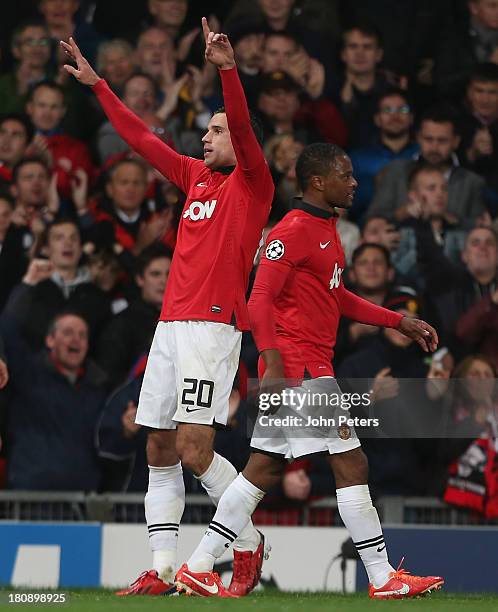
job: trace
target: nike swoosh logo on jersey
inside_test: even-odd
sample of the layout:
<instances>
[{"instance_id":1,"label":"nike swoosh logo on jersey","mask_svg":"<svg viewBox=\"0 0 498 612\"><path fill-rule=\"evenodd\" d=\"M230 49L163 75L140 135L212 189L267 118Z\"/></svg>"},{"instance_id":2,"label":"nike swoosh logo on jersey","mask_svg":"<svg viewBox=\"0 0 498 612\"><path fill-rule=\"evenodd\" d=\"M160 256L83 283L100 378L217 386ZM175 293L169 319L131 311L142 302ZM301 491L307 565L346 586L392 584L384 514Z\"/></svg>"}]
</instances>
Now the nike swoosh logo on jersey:
<instances>
[{"instance_id":1,"label":"nike swoosh logo on jersey","mask_svg":"<svg viewBox=\"0 0 498 612\"><path fill-rule=\"evenodd\" d=\"M321 249L325 249L330 243L331 242L329 239L329 241L325 243L321 243L320 241L320 247Z\"/></svg>"},{"instance_id":2,"label":"nike swoosh logo on jersey","mask_svg":"<svg viewBox=\"0 0 498 612\"><path fill-rule=\"evenodd\" d=\"M217 584L214 583L210 585L204 583L200 581L199 581L191 575L185 572L184 571L184 575L190 579L188 580L190 580L208 592L212 594L214 594L218 593L218 588Z\"/></svg>"},{"instance_id":3,"label":"nike swoosh logo on jersey","mask_svg":"<svg viewBox=\"0 0 498 612\"><path fill-rule=\"evenodd\" d=\"M402 588L396 590L388 591L375 592L374 595L375 596L398 595L396 594L402 595L406 594L410 591L409 586L407 583L403 584Z\"/></svg>"},{"instance_id":4,"label":"nike swoosh logo on jersey","mask_svg":"<svg viewBox=\"0 0 498 612\"><path fill-rule=\"evenodd\" d=\"M379 553L383 551L386 547L385 543L384 546L377 548L377 552L379 552Z\"/></svg>"},{"instance_id":5,"label":"nike swoosh logo on jersey","mask_svg":"<svg viewBox=\"0 0 498 612\"><path fill-rule=\"evenodd\" d=\"M206 187L207 185L207 183L203 182L199 183L195 186L200 187Z\"/></svg>"},{"instance_id":6,"label":"nike swoosh logo on jersey","mask_svg":"<svg viewBox=\"0 0 498 612\"><path fill-rule=\"evenodd\" d=\"M186 408L186 412L189 413L203 409L201 408Z\"/></svg>"}]
</instances>

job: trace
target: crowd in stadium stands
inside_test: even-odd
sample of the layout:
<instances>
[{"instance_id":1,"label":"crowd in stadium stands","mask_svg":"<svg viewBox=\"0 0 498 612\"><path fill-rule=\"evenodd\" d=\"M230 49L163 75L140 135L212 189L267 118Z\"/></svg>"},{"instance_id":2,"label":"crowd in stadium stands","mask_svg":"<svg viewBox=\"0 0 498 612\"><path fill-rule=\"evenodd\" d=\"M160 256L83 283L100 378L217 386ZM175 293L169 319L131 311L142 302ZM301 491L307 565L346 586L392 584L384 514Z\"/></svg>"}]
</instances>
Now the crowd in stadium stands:
<instances>
[{"instance_id":1,"label":"crowd in stadium stands","mask_svg":"<svg viewBox=\"0 0 498 612\"><path fill-rule=\"evenodd\" d=\"M0 85L0 386L10 379L0 395L0 487L25 490L146 491L145 431L134 422L142 376L174 250L185 195L127 147L105 116L92 93L65 72L58 40L74 36L84 55L120 98L158 137L183 154L202 158L202 138L212 113L223 104L217 71L204 62L200 17L206 11L212 29L229 33L248 102L264 126L264 149L276 187L268 229L284 216L296 191L295 162L304 145L317 141L335 142L349 153L359 185L351 211L340 211L338 226L348 262L344 282L362 297L410 317L421 316L437 328L442 349L433 360L402 334L343 319L340 326L334 364L339 379L361 379L357 387L372 393L378 408L410 423L426 418L446 436L364 439L374 494L436 495L488 517L498 513L489 501L498 489L497 455L498 281L498 0L211 0L201 3L185 0L19 0L2 7ZM241 470L248 458L246 380L256 377L257 351L249 334L245 334L240 368L230 400L230 429L217 432L217 450ZM297 508L310 499L333 494L334 485L319 456L290 463L282 485L267 498L267 508ZM400 406L402 379L419 379L408 409ZM199 492L197 480L187 482L188 491Z\"/></svg>"}]
</instances>

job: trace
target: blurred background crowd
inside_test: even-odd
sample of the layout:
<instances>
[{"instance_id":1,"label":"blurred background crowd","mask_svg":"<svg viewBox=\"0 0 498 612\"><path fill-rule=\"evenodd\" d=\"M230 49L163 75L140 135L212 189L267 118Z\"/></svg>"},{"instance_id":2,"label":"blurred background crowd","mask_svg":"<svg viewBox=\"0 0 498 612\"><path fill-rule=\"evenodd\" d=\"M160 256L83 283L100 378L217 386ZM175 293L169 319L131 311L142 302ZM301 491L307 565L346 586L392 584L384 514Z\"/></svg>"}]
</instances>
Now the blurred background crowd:
<instances>
[{"instance_id":1,"label":"blurred background crowd","mask_svg":"<svg viewBox=\"0 0 498 612\"><path fill-rule=\"evenodd\" d=\"M419 379L420 396L413 408L446 425L444 437L365 440L374 494L435 495L489 518L498 515L498 430L496 416L496 369L498 365L498 0L212 0L203 3L185 0L18 0L2 7L0 75L0 295L2 351L0 385L10 378L0 395L1 487L26 490L142 491L146 489L145 431L134 423L140 385L174 250L185 195L130 150L106 118L91 91L67 75L58 41L73 35L84 55L122 100L160 138L181 153L202 158L201 140L213 111L223 104L217 71L204 63L200 18L207 12L212 30L229 33L248 102L264 126L264 149L277 188L268 229L284 216L296 191L295 162L304 145L317 141L335 142L349 153L359 185L351 211L340 211L339 230L348 261L345 283L368 301L426 319L437 328L442 349L430 359L401 334L342 319L333 363L339 379L361 379L379 406L396 413L401 379ZM256 377L257 350L247 333L231 402L230 430L217 433L217 449L241 469L248 455L245 391L248 379ZM289 509L335 491L328 469L318 456L290 463L282 486L267 497L267 507ZM197 481L187 481L188 490L198 492Z\"/></svg>"}]
</instances>

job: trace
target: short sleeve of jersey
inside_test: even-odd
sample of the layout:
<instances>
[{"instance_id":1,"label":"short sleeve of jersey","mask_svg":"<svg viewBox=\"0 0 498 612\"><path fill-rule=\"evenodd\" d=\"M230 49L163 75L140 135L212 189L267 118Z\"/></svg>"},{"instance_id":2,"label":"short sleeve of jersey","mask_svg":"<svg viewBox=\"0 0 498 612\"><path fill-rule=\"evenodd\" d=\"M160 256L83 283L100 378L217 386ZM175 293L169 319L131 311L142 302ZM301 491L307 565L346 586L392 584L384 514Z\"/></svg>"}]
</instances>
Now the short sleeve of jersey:
<instances>
[{"instance_id":1,"label":"short sleeve of jersey","mask_svg":"<svg viewBox=\"0 0 498 612\"><path fill-rule=\"evenodd\" d=\"M281 222L269 233L261 255L260 265L267 265L278 266L282 268L292 268L304 262L309 255L309 249L306 248L307 238L305 226L297 220L293 219L288 223Z\"/></svg>"}]
</instances>

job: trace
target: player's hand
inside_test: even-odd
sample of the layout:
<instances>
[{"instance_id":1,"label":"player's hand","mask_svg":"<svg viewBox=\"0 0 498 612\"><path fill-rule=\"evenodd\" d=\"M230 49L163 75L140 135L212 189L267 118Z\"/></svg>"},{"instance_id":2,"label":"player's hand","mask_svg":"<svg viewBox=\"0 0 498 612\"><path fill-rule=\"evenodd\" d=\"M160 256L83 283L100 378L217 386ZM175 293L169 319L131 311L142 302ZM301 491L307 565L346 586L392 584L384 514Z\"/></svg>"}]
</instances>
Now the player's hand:
<instances>
[{"instance_id":1,"label":"player's hand","mask_svg":"<svg viewBox=\"0 0 498 612\"><path fill-rule=\"evenodd\" d=\"M141 428L141 425L135 423L137 408L136 404L130 400L127 405L126 409L122 416L123 433L126 438L131 438L135 436Z\"/></svg>"},{"instance_id":2,"label":"player's hand","mask_svg":"<svg viewBox=\"0 0 498 612\"><path fill-rule=\"evenodd\" d=\"M399 381L391 375L391 368L387 367L379 371L375 378L371 392L371 402L373 403L384 400L391 399L397 396L399 392Z\"/></svg>"},{"instance_id":3,"label":"player's hand","mask_svg":"<svg viewBox=\"0 0 498 612\"><path fill-rule=\"evenodd\" d=\"M60 45L68 57L77 64L77 68L67 64L64 65L64 69L81 83L88 86L93 86L101 79L82 55L73 38L69 37L69 44L64 41L60 41Z\"/></svg>"},{"instance_id":4,"label":"player's hand","mask_svg":"<svg viewBox=\"0 0 498 612\"><path fill-rule=\"evenodd\" d=\"M7 384L9 379L9 375L7 365L4 361L0 359L0 389L3 389Z\"/></svg>"},{"instance_id":5,"label":"player's hand","mask_svg":"<svg viewBox=\"0 0 498 612\"><path fill-rule=\"evenodd\" d=\"M36 285L40 282L49 278L53 271L53 267L52 263L48 260L39 258L34 258L31 262L25 275L22 280L25 284L32 285Z\"/></svg>"},{"instance_id":6,"label":"player's hand","mask_svg":"<svg viewBox=\"0 0 498 612\"><path fill-rule=\"evenodd\" d=\"M230 69L235 66L234 52L226 34L220 33L215 33L210 30L207 20L204 16L202 19L202 26L206 47L205 56L206 60L219 68L223 70Z\"/></svg>"},{"instance_id":7,"label":"player's hand","mask_svg":"<svg viewBox=\"0 0 498 612\"><path fill-rule=\"evenodd\" d=\"M283 478L282 485L284 493L287 498L301 501L305 501L309 497L311 490L311 480L303 469L286 472Z\"/></svg>"},{"instance_id":8,"label":"player's hand","mask_svg":"<svg viewBox=\"0 0 498 612\"><path fill-rule=\"evenodd\" d=\"M436 330L423 320L406 317L403 317L397 329L406 336L416 341L425 352L433 352L437 349L438 341L438 336Z\"/></svg>"}]
</instances>

